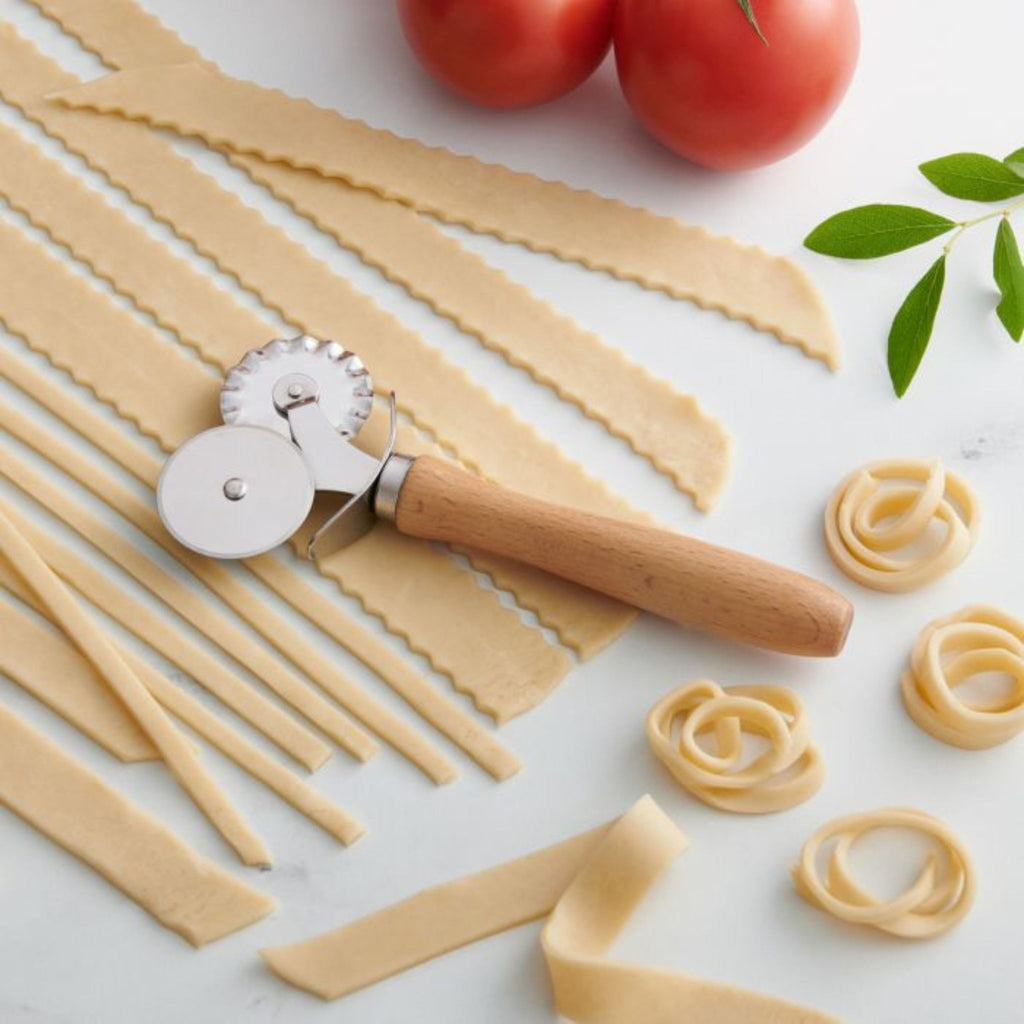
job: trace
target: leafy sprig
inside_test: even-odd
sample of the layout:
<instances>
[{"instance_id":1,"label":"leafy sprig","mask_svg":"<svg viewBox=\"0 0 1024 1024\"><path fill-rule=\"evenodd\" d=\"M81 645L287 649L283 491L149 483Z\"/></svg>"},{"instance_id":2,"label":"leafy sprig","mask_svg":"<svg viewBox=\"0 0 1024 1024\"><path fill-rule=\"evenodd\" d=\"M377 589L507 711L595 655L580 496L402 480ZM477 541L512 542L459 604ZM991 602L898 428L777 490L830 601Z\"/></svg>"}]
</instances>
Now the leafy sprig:
<instances>
[{"instance_id":1,"label":"leafy sprig","mask_svg":"<svg viewBox=\"0 0 1024 1024\"><path fill-rule=\"evenodd\" d=\"M894 318L888 337L888 366L894 390L902 398L913 379L929 343L944 288L947 258L958 239L968 230L984 222L999 219L993 251L993 275L1000 297L995 313L1015 343L1024 336L1024 262L1009 218L1024 204L1024 146L1002 160L975 153L956 153L921 164L919 170L938 190L954 198L989 203L1016 200L1005 206L971 219L957 221L915 206L892 204L872 204L843 211L822 222L805 238L805 246L818 253L849 259L873 259L910 249L952 232L937 259L909 293Z\"/></svg>"}]
</instances>

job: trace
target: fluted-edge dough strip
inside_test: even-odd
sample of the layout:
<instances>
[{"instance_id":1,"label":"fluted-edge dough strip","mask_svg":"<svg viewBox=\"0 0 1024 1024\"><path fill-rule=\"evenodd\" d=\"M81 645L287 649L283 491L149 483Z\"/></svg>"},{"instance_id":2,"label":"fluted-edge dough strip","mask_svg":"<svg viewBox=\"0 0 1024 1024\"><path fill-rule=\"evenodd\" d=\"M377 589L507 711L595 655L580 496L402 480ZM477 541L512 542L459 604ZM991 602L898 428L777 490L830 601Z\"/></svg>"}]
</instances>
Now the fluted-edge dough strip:
<instances>
[{"instance_id":1,"label":"fluted-edge dough strip","mask_svg":"<svg viewBox=\"0 0 1024 1024\"><path fill-rule=\"evenodd\" d=\"M660 290L764 330L835 369L840 361L834 327L821 297L807 275L791 261L682 222L590 192L404 138L275 90L232 79L200 63L128 69L65 91L53 98L65 105L133 119L202 139L213 147L250 155L342 180L446 221Z\"/></svg>"},{"instance_id":2,"label":"fluted-edge dough strip","mask_svg":"<svg viewBox=\"0 0 1024 1024\"><path fill-rule=\"evenodd\" d=\"M163 707L231 760L345 845L349 845L364 833L364 827L217 717L200 702L172 683L135 652L115 642L114 646L145 687ZM37 685L31 690L53 707L53 697L61 698L62 707L55 709L75 725L88 708L94 691L105 695L125 714L123 708L110 693L89 665L63 636L40 626L19 610L11 608L19 624L27 624L26 635L48 651L46 655L35 654L36 669L45 658L49 667L60 666L68 671L75 683L73 691L67 694L65 681L49 677L42 686ZM45 618L50 618L46 609L15 574L6 572L6 566L0 563L0 585ZM52 568L56 570L43 549L35 547ZM10 606L0 604L0 616Z\"/></svg>"},{"instance_id":3,"label":"fluted-edge dough strip","mask_svg":"<svg viewBox=\"0 0 1024 1024\"><path fill-rule=\"evenodd\" d=\"M0 552L45 607L48 615L75 644L116 694L159 752L162 759L179 784L246 865L266 866L272 863L271 853L246 822L199 760L192 746L170 720L117 650L96 626L74 595L52 571L20 531L10 516L7 503L0 499Z\"/></svg>"},{"instance_id":4,"label":"fluted-edge dough strip","mask_svg":"<svg viewBox=\"0 0 1024 1024\"><path fill-rule=\"evenodd\" d=\"M72 758L44 736L0 704L0 803L99 873L162 924L198 947L261 920L276 908L271 897L249 887L191 849L153 817L115 791L78 760Z\"/></svg>"},{"instance_id":5,"label":"fluted-edge dough strip","mask_svg":"<svg viewBox=\"0 0 1024 1024\"><path fill-rule=\"evenodd\" d=\"M115 757L127 763L158 759L156 749L88 662L73 646L57 639L55 635L10 602L0 599L0 671L26 690ZM0 559L0 589L13 590L20 582L15 573Z\"/></svg>"},{"instance_id":6,"label":"fluted-edge dough strip","mask_svg":"<svg viewBox=\"0 0 1024 1024\"><path fill-rule=\"evenodd\" d=\"M415 211L341 182L247 156L233 155L231 162L357 255L464 331L598 422L648 460L694 500L699 510L708 511L720 496L728 475L731 444L720 422L704 413L695 397L682 394L616 350L422 218Z\"/></svg>"},{"instance_id":7,"label":"fluted-edge dough strip","mask_svg":"<svg viewBox=\"0 0 1024 1024\"><path fill-rule=\"evenodd\" d=\"M538 486L571 492L561 500L614 515L637 514L536 434L422 342L326 266L176 154L163 141L125 121L77 114L36 99L42 92L78 81L0 24L0 86L6 99L76 152L225 271L236 276L268 306L313 335L335 336L339 324L345 324L360 345L385 338L393 350L391 370L403 374L399 396L404 402L411 392L418 400L402 410L458 454L466 465L519 490ZM560 625L548 609L542 609L541 620L556 630L562 641L580 652L599 650L627 626L633 614L623 608L622 618L609 630L605 603L582 637L570 632L587 618L578 609L570 624ZM541 605L540 595L524 592L537 573L520 569L506 579L522 606L533 609ZM428 364L411 366L408 354L413 348ZM594 594L576 587L583 610ZM427 655L441 672L445 670L422 644L413 648ZM377 606L372 600L363 600L370 611ZM389 629L407 635L389 622Z\"/></svg>"},{"instance_id":8,"label":"fluted-edge dough strip","mask_svg":"<svg viewBox=\"0 0 1024 1024\"><path fill-rule=\"evenodd\" d=\"M520 770L520 761L488 730L432 684L387 645L338 608L274 555L264 555L244 563L265 585L379 675L408 705L500 781ZM78 431L145 486L154 487L160 470L160 461L125 432L108 421L66 387L58 386L32 365L0 346L0 373L72 429Z\"/></svg>"},{"instance_id":9,"label":"fluted-edge dough strip","mask_svg":"<svg viewBox=\"0 0 1024 1024\"><path fill-rule=\"evenodd\" d=\"M663 471L704 510L711 507L724 485L729 463L729 440L718 422L702 413L695 399L681 394L590 334L402 204L383 201L372 193L281 165L237 155L231 159L303 215L444 316L597 420ZM132 0L110 0L100 7L71 0L41 0L36 5L111 67L123 69L203 60L198 52Z\"/></svg>"},{"instance_id":10,"label":"fluted-edge dough strip","mask_svg":"<svg viewBox=\"0 0 1024 1024\"><path fill-rule=\"evenodd\" d=\"M137 602L102 571L34 523L24 519L17 524L53 571L109 617L180 669L246 722L311 771L321 766L331 755L332 748L187 638L161 616L139 615Z\"/></svg>"},{"instance_id":11,"label":"fluted-edge dough strip","mask_svg":"<svg viewBox=\"0 0 1024 1024\"><path fill-rule=\"evenodd\" d=\"M124 217L14 133L0 128L0 190L11 204L106 279L125 292L154 318L224 370L266 329L263 320L242 307ZM541 575L536 574L536 585L521 588L531 608L538 607L544 620L548 608L556 619L572 623L580 616L579 587L564 587L564 595ZM607 601L613 619L599 631L597 642L603 641L622 615L621 607ZM537 691L558 681L549 671L538 680ZM501 775L508 772L511 763L496 764L491 760L488 769ZM436 764L433 770L438 778L450 777L451 768ZM301 665L314 679L326 683L330 674L312 672L306 665ZM275 645L283 635L257 627ZM598 615L602 604L590 597L587 601ZM367 721L348 699L341 702ZM296 661L294 644L285 654ZM231 605L245 618L245 606ZM515 569L506 574L515 585ZM582 639L590 639L585 630L580 630ZM464 723L457 730L465 736ZM468 591L477 596L475 585Z\"/></svg>"},{"instance_id":12,"label":"fluted-edge dough strip","mask_svg":"<svg viewBox=\"0 0 1024 1024\"><path fill-rule=\"evenodd\" d=\"M102 500L153 541L162 547L259 633L346 709L438 783L450 781L457 773L454 765L431 744L375 700L353 685L344 674L317 652L290 626L265 605L233 574L216 561L196 555L177 544L164 528L156 511L96 465L86 462L68 448L47 428L31 421L16 410L0 401L0 421L14 436Z\"/></svg>"},{"instance_id":13,"label":"fluted-edge dough strip","mask_svg":"<svg viewBox=\"0 0 1024 1024\"><path fill-rule=\"evenodd\" d=\"M252 672L292 707L355 757L365 761L376 751L376 743L346 715L239 629L210 602L200 597L150 559L117 531L91 514L79 503L45 479L6 446L0 446L0 474L112 561L215 644Z\"/></svg>"}]
</instances>

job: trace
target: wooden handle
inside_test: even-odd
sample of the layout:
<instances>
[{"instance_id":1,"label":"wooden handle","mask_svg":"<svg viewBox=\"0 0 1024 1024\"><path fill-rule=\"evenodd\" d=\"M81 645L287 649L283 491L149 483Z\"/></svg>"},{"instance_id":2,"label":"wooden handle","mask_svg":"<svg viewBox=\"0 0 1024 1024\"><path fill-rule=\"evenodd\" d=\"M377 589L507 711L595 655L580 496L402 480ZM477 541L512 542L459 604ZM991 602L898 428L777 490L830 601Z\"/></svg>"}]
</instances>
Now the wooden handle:
<instances>
[{"instance_id":1,"label":"wooden handle","mask_svg":"<svg viewBox=\"0 0 1024 1024\"><path fill-rule=\"evenodd\" d=\"M406 535L451 543L505 556L568 579L684 625L718 633L755 646L806 656L834 656L843 648L852 618L852 606L843 596L812 578L740 553L663 530L560 507L504 489L473 476L440 459L423 456L414 461L398 494L396 525Z\"/></svg>"}]
</instances>

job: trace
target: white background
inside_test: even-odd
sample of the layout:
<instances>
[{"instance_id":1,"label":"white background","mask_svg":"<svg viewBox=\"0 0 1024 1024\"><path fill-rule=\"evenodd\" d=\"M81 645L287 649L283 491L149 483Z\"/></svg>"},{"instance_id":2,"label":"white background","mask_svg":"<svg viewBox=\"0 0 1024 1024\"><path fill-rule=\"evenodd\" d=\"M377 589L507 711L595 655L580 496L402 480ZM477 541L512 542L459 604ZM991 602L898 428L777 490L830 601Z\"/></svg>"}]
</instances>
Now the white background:
<instances>
[{"instance_id":1,"label":"white background","mask_svg":"<svg viewBox=\"0 0 1024 1024\"><path fill-rule=\"evenodd\" d=\"M959 149L1005 153L1020 146L1020 54L1024 9L1012 0L935 0L927 4L863 0L863 56L851 92L835 119L807 149L773 168L736 176L705 173L679 162L644 136L619 96L611 62L574 95L539 110L502 115L472 109L442 94L411 61L387 0L147 0L147 5L230 73L289 90L395 131L640 203L791 256L810 269L830 301L841 331L846 366L837 376L773 338L667 298L482 238L471 246L721 416L737 442L734 473L719 507L706 518L625 446L413 301L233 176L245 195L473 373L593 471L669 524L806 570L845 590L857 604L857 621L845 654L835 662L808 662L728 647L646 618L594 662L578 667L545 704L501 731L526 765L519 778L498 786L466 760L458 783L437 790L388 750L358 769L340 753L315 781L369 824L370 835L346 851L218 758L216 768L279 857L274 871L251 879L281 900L275 917L197 953L12 815L0 814L0 1021L104 1022L345 1021L518 1022L553 1019L535 925L485 941L328 1006L283 984L263 970L255 951L339 925L431 884L508 859L619 814L644 792L652 793L693 842L634 918L615 954L775 993L863 1024L1020 1021L1024 835L1021 789L1024 738L987 752L964 752L935 743L908 720L897 697L897 677L920 626L969 602L987 601L1024 615L1024 351L1010 342L993 315L989 224L957 246L931 351L907 399L893 399L885 370L884 339L893 311L935 254L920 249L879 263L847 264L805 253L799 243L809 228L840 207L881 200L918 203L961 217L964 205L934 194L914 168L920 161ZM676 787L647 749L641 725L648 707L667 690L696 676L790 684L804 697L830 774L824 790L806 805L765 819L730 816L705 808ZM959 929L936 941L913 945L841 925L799 901L787 873L805 836L833 815L885 805L914 805L948 820L973 853L980 883L977 905ZM885 456L937 456L970 480L985 511L980 541L965 565L933 587L904 597L858 590L832 568L821 542L822 506L836 481L861 462ZM121 767L7 681L0 680L0 699L35 722L217 861L235 870L230 854L158 766ZM79 74L97 75L102 69L19 0L0 0L0 11ZM864 869L884 888L906 879L914 863L888 847L864 858ZM353 665L352 674L388 698L368 673Z\"/></svg>"}]
</instances>

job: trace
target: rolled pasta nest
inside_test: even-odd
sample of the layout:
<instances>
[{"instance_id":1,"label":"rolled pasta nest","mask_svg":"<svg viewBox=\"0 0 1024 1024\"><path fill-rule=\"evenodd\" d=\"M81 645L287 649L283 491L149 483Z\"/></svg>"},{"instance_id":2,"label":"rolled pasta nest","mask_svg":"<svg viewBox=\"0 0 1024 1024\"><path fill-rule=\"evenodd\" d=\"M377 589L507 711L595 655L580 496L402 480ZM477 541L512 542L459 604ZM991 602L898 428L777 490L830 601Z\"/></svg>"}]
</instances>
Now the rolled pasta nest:
<instances>
[{"instance_id":1,"label":"rolled pasta nest","mask_svg":"<svg viewBox=\"0 0 1024 1024\"><path fill-rule=\"evenodd\" d=\"M701 678L671 692L652 708L646 720L646 733L653 752L686 790L711 807L736 813L765 813L786 809L807 800L817 792L824 780L824 765L816 748L810 743L810 728L801 700L790 689L775 685L753 685L722 687L710 680ZM744 734L758 735L769 744L766 750L750 759L744 750Z\"/></svg>"},{"instance_id":2,"label":"rolled pasta nest","mask_svg":"<svg viewBox=\"0 0 1024 1024\"><path fill-rule=\"evenodd\" d=\"M884 592L907 592L930 584L960 564L973 547L977 535L979 510L976 498L964 480L948 470L937 460L886 460L863 466L844 479L832 494L825 513L825 540L829 552L836 565L850 578L867 587Z\"/></svg>"},{"instance_id":3,"label":"rolled pasta nest","mask_svg":"<svg viewBox=\"0 0 1024 1024\"><path fill-rule=\"evenodd\" d=\"M975 897L975 876L969 855L957 836L939 819L916 809L888 808L837 818L818 829L806 842L791 876L798 893L808 902L844 921L869 926L894 936L911 939L929 939L957 925L969 911ZM914 881L897 897L881 901L868 893L853 878L849 862L853 846L869 833L892 828L910 829L926 836L933 843Z\"/></svg>"},{"instance_id":4,"label":"rolled pasta nest","mask_svg":"<svg viewBox=\"0 0 1024 1024\"><path fill-rule=\"evenodd\" d=\"M931 623L921 632L913 650L910 667L902 675L901 688L904 705L915 723L940 741L966 749L983 749L1007 742L1024 730L1024 623L994 607L975 604ZM1010 687L990 696L967 698L956 692L961 685L986 673L997 673L1009 678Z\"/></svg>"}]
</instances>

